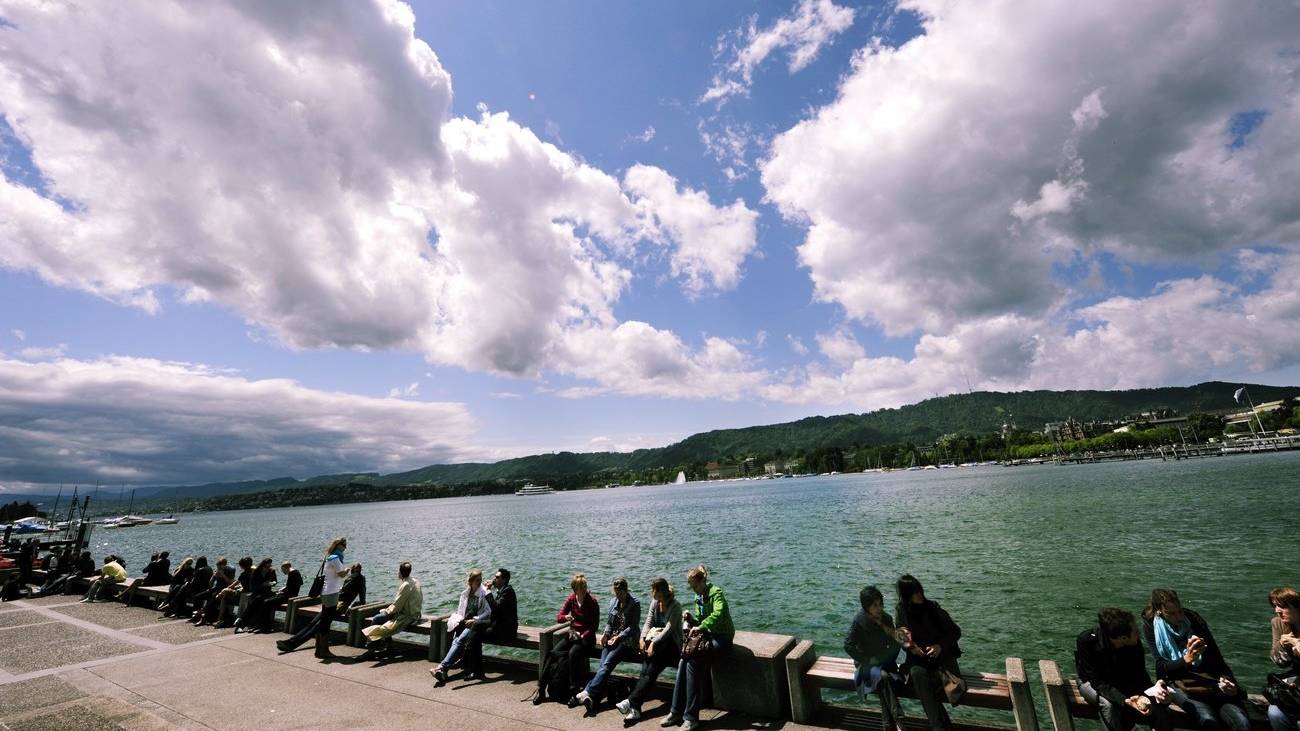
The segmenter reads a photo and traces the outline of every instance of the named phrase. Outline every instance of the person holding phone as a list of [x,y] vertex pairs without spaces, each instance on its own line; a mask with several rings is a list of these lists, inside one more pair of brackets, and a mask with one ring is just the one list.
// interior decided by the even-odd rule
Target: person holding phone
[[1249,731],[1250,723],[1242,703],[1245,696],[1222,654],[1206,621],[1196,612],[1183,607],[1177,593],[1173,589],[1158,588],[1151,592],[1150,599],[1143,613],[1143,636],[1155,661],[1158,678],[1165,680],[1180,692],[1175,693],[1175,703],[1197,720],[1197,727],[1203,731]]
[[1098,611],[1098,626],[1080,634],[1076,642],[1075,663],[1081,692],[1087,702],[1097,707],[1099,719],[1106,731],[1131,731],[1137,723],[1142,723],[1157,731],[1171,731],[1172,721],[1167,706],[1175,697],[1163,681],[1153,683],[1146,668],[1142,642],[1133,613],[1117,608],[1104,608]]
[[880,697],[883,728],[887,731],[901,731],[901,712],[894,683],[902,678],[898,675],[900,657],[906,658],[903,644],[907,633],[895,627],[893,618],[884,611],[884,596],[875,585],[863,587],[859,594],[861,609],[854,619],[844,643],[844,649],[855,662],[854,684],[861,700],[873,692]]
[[961,629],[938,603],[927,598],[921,582],[908,573],[897,580],[898,603],[895,615],[901,641],[907,650],[907,657],[901,672],[913,688],[915,694],[921,702],[932,729],[936,731],[946,731],[951,728],[951,721],[944,706],[944,674],[960,677],[958,661],[962,654],[960,647]]

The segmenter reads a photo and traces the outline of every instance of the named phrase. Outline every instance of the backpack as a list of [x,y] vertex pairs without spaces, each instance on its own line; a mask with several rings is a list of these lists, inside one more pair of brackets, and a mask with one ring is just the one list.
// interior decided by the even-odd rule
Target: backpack
[[1268,674],[1263,694],[1270,703],[1279,708],[1291,717],[1300,716],[1300,689],[1297,685],[1297,673],[1295,669],[1285,672],[1277,672]]
[[569,642],[561,642],[546,655],[541,671],[541,684],[538,692],[546,698],[560,702],[567,702],[578,690],[570,686],[570,663],[568,651],[570,646]]
[[12,601],[22,598],[19,581],[16,579],[10,579],[0,590],[0,600],[5,601]]

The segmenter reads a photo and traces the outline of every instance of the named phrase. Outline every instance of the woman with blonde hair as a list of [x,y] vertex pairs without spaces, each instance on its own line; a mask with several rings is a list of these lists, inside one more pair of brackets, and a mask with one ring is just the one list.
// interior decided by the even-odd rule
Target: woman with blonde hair
[[[1300,591],[1291,587],[1282,587],[1270,592],[1269,599],[1274,611],[1274,616],[1271,621],[1272,639],[1270,658],[1276,666],[1300,672]],[[1267,713],[1273,731],[1297,731],[1300,727],[1300,716],[1286,710],[1275,704],[1270,704]]]
[[449,624],[453,638],[446,654],[441,663],[430,672],[439,686],[448,681],[448,672],[468,655],[472,660],[468,662],[467,673],[472,677],[482,677],[482,669],[478,665],[480,653],[475,650],[481,645],[483,632],[487,630],[491,612],[487,591],[483,586],[481,569],[474,568],[467,574],[466,587],[460,594],[456,612],[451,616]]
[[597,599],[589,591],[585,573],[576,573],[570,581],[571,592],[555,617],[557,622],[568,623],[569,629],[558,640],[551,650],[551,656],[563,657],[567,665],[567,688],[548,687],[548,674],[544,672],[539,680],[539,687],[533,704],[541,703],[548,693],[555,698],[569,696],[568,706],[575,707],[579,703],[574,694],[585,685],[589,659],[595,648],[595,631],[599,625],[599,607]]
[[712,662],[730,651],[735,632],[729,608],[722,589],[709,582],[708,570],[703,564],[687,572],[687,583],[695,594],[696,614],[683,613],[683,622],[690,628],[683,649],[689,649],[691,645],[698,645],[700,649],[694,654],[683,652],[684,657],[680,660],[672,697],[670,713],[660,724],[665,727],[683,724],[687,731],[694,731],[699,725],[699,712],[709,683]]
[[683,641],[682,620],[682,608],[675,595],[675,591],[666,579],[659,577],[650,582],[651,606],[641,631],[640,646],[645,659],[638,679],[628,698],[616,704],[616,708],[624,717],[625,723],[634,723],[640,719],[642,703],[663,670],[677,665],[680,660],[680,649]]

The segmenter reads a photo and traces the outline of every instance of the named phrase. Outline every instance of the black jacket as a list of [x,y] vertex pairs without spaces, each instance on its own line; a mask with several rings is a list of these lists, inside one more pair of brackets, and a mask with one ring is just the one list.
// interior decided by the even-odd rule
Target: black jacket
[[214,571],[212,565],[207,565],[195,569],[191,578],[187,583],[185,591],[187,595],[195,594],[206,591],[211,587]]
[[[902,647],[882,626],[871,619],[865,611],[859,610],[844,641],[845,652],[854,660],[858,667],[868,668],[878,666],[890,668],[895,667],[897,656]],[[883,614],[885,626],[894,627],[893,619],[887,614]]]
[[76,564],[76,568],[78,576],[83,577],[88,577],[98,575],[99,571],[93,559],[88,557],[78,558]]
[[338,596],[338,601],[345,609],[356,604],[366,603],[366,580],[363,574],[353,575],[349,574]]
[[156,586],[167,585],[171,583],[171,577],[169,572],[170,564],[169,560],[163,559],[159,559],[149,563],[145,568],[143,585],[148,586]]
[[189,581],[193,576],[195,570],[192,564],[184,565],[172,576],[170,583],[173,586],[182,585]]
[[1117,707],[1122,707],[1127,698],[1140,694],[1154,684],[1145,666],[1145,653],[1141,644],[1116,649],[1097,627],[1079,634],[1076,642],[1075,661],[1077,675],[1081,683],[1090,683],[1099,696],[1104,697]]
[[[911,633],[913,644],[924,647],[937,644],[942,648],[941,657],[956,660],[962,655],[959,643],[961,629],[938,603],[930,599],[919,605],[905,604],[900,603],[897,607],[895,615],[898,627],[906,627]],[[909,655],[909,662],[925,662],[915,655]]]
[[1199,666],[1189,666],[1181,657],[1174,661],[1167,660],[1157,655],[1153,620],[1143,620],[1143,638],[1155,660],[1156,674],[1158,678],[1174,681],[1187,680],[1196,675],[1207,676],[1215,680],[1221,677],[1227,677],[1236,683],[1236,678],[1223,656],[1206,622],[1198,613],[1188,609],[1183,610],[1191,624],[1191,634],[1198,636],[1205,641],[1205,649]]
[[286,578],[286,583],[279,593],[280,598],[286,599],[298,596],[301,591],[303,580],[301,573],[296,569],[291,569]]
[[515,639],[518,629],[517,598],[513,587],[508,585],[500,593],[500,597],[494,597],[493,592],[488,593],[487,600],[491,609],[490,622],[488,630],[490,636],[498,640],[511,640]]

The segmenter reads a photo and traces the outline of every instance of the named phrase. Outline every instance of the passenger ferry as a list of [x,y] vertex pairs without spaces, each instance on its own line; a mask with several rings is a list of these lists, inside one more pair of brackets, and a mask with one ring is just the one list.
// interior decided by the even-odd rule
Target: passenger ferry
[[531,483],[527,483],[515,492],[516,496],[548,495],[553,493],[553,489],[548,485],[538,486]]

